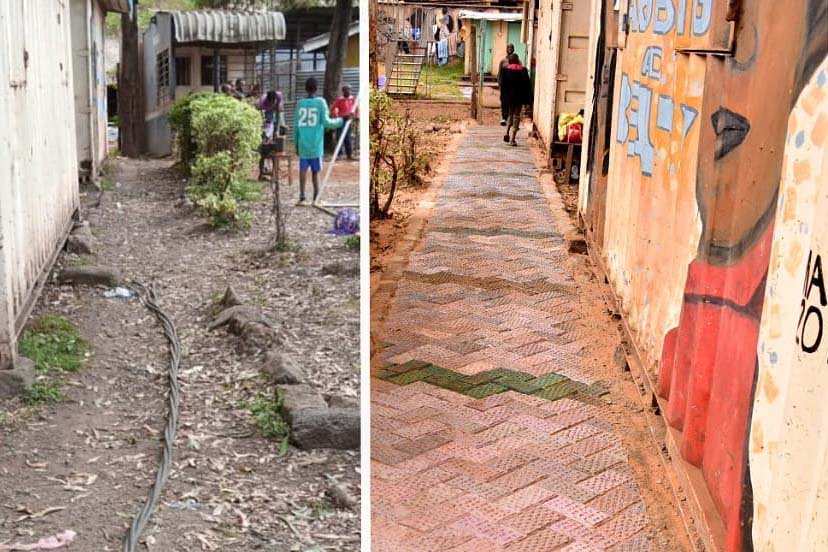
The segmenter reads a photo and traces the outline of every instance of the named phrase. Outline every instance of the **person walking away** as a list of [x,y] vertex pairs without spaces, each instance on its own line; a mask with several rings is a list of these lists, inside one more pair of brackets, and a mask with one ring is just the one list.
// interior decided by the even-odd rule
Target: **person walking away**
[[508,124],[504,138],[504,142],[508,142],[513,146],[517,146],[516,135],[519,128],[523,106],[532,104],[532,90],[531,81],[527,69],[521,65],[518,54],[512,53],[509,57],[509,63],[502,71],[502,99],[508,110]]
[[[335,100],[331,107],[331,116],[335,118],[342,118],[357,115],[356,103],[356,99],[352,94],[351,87],[346,84],[342,86],[342,95]],[[352,136],[353,124],[350,124],[345,130],[344,126],[337,132],[337,138],[341,139],[343,131],[345,133],[344,144],[344,149],[347,156],[348,160],[354,160]],[[339,155],[343,154],[340,150]]]
[[[263,116],[262,135],[262,144],[269,144],[273,143],[275,136],[283,135],[286,129],[283,96],[281,92],[275,91],[269,91],[256,105],[257,109],[262,112]],[[264,152],[264,148],[262,148],[259,163],[259,181],[264,178],[265,159]]]
[[500,93],[501,109],[502,118],[500,124],[502,126],[506,126],[508,116],[507,107],[504,100],[502,77],[504,69],[509,65],[509,58],[514,52],[515,48],[513,44],[508,44],[506,50],[506,56],[500,61],[498,73],[498,85]]
[[295,110],[293,139],[300,162],[300,196],[297,206],[304,206],[308,204],[305,193],[307,172],[311,170],[313,185],[313,204],[318,200],[319,188],[319,175],[322,165],[322,158],[324,151],[324,128],[341,128],[345,122],[342,118],[330,119],[327,103],[323,98],[317,97],[318,84],[316,79],[312,77],[305,82],[306,97],[298,101]]

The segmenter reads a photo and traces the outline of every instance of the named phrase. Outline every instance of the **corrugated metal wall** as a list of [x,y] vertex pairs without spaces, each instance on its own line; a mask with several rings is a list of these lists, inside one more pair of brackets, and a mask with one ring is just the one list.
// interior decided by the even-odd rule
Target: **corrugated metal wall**
[[8,363],[8,355],[14,341],[15,320],[23,313],[36,283],[61,242],[79,205],[71,59],[69,2],[32,2],[25,0],[7,0],[0,3],[0,82],[0,227],[0,354],[0,365]]
[[814,72],[790,114],[766,293],[758,349],[758,375],[752,419],[750,446],[750,462],[754,502],[754,549],[763,551],[828,550],[828,381],[826,361],[828,357],[828,307],[826,271],[828,267],[828,102],[828,60],[827,56]]
[[552,143],[555,114],[555,96],[557,88],[558,57],[561,14],[561,2],[553,2],[549,0],[541,0],[539,4],[537,33],[535,35],[535,45],[536,67],[533,119],[537,130],[543,143],[548,147]]
[[[784,419],[779,406],[761,411],[762,374],[773,370],[759,343],[760,330],[784,340],[792,331],[761,318],[768,272],[788,119],[807,80],[820,77],[814,72],[828,50],[828,18],[825,0],[778,2],[710,0],[618,1],[621,30],[617,42],[615,66],[602,68],[614,77],[606,198],[581,198],[581,212],[590,228],[602,234],[596,238],[638,347],[658,379],[659,394],[667,401],[663,416],[680,434],[680,455],[700,470],[725,527],[727,550],[752,550],[753,487],[764,494],[756,504],[757,531],[765,550],[816,550],[813,538],[823,538],[823,529],[816,530],[816,494],[810,504],[798,504],[800,516],[809,517],[788,541],[780,540],[773,526],[783,510],[775,490],[824,489],[824,472],[809,471],[805,463],[815,460],[824,469],[826,449],[823,442]],[[748,461],[750,415],[761,415],[779,438],[773,450],[754,471]],[[768,289],[768,293],[796,298],[793,307],[799,309],[806,252],[790,250],[788,264],[798,267],[798,286]],[[786,388],[773,383],[770,394],[783,393],[797,401],[813,382],[806,379],[793,383],[787,371]],[[825,428],[818,408],[809,423]],[[592,151],[593,173],[604,151]],[[787,464],[769,460],[780,455],[793,456]],[[751,446],[762,440],[755,423]],[[759,386],[754,389],[757,362],[761,366]],[[604,9],[613,9],[617,2],[605,0]],[[788,476],[773,471],[785,464]],[[796,470],[808,483],[796,483]]]
[[[293,123],[296,101],[305,96],[304,86],[307,79],[312,77],[317,79],[320,89],[324,82],[324,71],[304,71],[295,73],[294,89],[286,102],[286,110],[285,114],[288,126],[292,127]],[[353,68],[344,68],[341,79],[341,83],[351,85],[353,95],[358,95],[360,82],[359,73],[359,67]]]

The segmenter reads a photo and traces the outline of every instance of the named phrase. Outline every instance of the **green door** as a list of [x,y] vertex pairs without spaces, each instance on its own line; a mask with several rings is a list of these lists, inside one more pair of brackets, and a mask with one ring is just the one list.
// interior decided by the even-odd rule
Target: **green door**
[[513,44],[515,47],[515,52],[520,58],[522,65],[529,67],[530,63],[526,58],[526,45],[521,40],[521,30],[522,26],[521,22],[509,22],[508,25],[507,40],[507,44]]
[[494,32],[494,25],[492,21],[482,21],[484,30],[483,53],[483,62],[482,67],[484,73],[492,73],[493,66],[492,65],[493,49],[495,37]]

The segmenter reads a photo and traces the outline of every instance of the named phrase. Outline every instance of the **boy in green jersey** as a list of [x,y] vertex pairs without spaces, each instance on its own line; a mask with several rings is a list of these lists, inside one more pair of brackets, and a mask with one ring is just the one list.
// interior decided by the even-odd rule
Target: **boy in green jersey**
[[327,104],[324,99],[316,96],[318,86],[315,78],[308,78],[305,85],[307,97],[298,101],[295,111],[293,140],[300,160],[300,198],[297,204],[301,206],[307,205],[305,191],[307,170],[311,169],[313,185],[313,203],[317,202],[319,190],[318,176],[322,166],[322,159],[324,151],[324,133],[326,128],[341,128],[345,122],[343,118],[330,118]]

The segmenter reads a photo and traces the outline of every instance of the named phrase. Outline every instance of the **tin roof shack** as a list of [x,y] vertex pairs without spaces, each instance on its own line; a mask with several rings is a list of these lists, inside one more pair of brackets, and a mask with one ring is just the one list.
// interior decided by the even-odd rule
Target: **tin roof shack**
[[70,7],[69,2],[32,2],[28,0],[5,0],[0,3],[0,143],[0,289],[0,371],[12,367],[16,358],[16,342],[44,280],[73,223],[73,217],[79,208],[78,173],[73,93]]
[[[522,11],[511,9],[500,9],[483,11],[461,10],[459,16],[465,27],[471,28],[473,25],[476,32],[477,55],[479,60],[478,71],[484,75],[496,76],[499,69],[499,63],[506,55],[507,44],[513,44],[515,48],[515,53],[520,57],[521,63],[528,66],[526,59],[526,45],[522,39],[522,24],[523,16]],[[471,57],[473,53],[466,47],[465,52],[465,74],[469,75],[471,71]]]
[[[360,42],[359,35],[359,20],[352,22],[349,27],[348,33],[347,52],[344,67],[359,67],[359,46]],[[308,53],[315,52],[322,52],[326,57],[330,38],[330,31],[311,38],[305,41],[302,47],[302,52]]]
[[285,19],[281,13],[269,11],[193,10],[188,11],[156,13],[143,37],[145,110],[145,118],[148,153],[167,156],[172,150],[172,140],[166,112],[177,97],[199,91],[218,91],[222,83],[243,79],[250,83],[255,80],[257,57],[263,50],[273,48],[275,42],[286,37]]
[[104,21],[108,11],[128,13],[132,0],[70,0],[73,78],[75,103],[77,155],[81,180],[97,177],[107,156],[107,125],[108,121],[106,63],[104,59],[105,46]]

